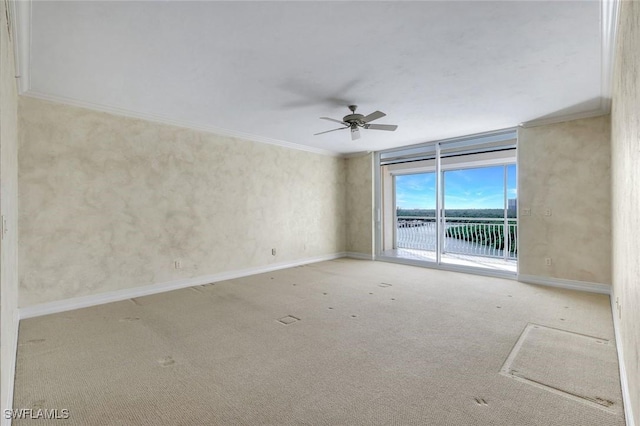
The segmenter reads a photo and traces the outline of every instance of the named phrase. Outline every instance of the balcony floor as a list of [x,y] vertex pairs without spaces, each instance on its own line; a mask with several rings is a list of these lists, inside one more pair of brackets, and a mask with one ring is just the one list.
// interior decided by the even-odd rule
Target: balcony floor
[[[446,264],[459,266],[480,268],[484,269],[510,272],[517,273],[517,260],[505,260],[501,258],[487,257],[464,254],[444,253],[442,256],[442,263]],[[397,249],[387,250],[382,253],[384,256],[431,262],[436,262],[436,252],[427,250],[399,248]]]

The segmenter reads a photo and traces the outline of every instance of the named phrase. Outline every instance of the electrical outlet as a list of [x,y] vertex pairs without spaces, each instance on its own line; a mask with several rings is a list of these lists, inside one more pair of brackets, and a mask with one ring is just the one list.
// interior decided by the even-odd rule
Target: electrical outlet
[[276,249],[274,248],[273,247],[271,252],[273,256],[276,256]]
[[174,265],[176,270],[177,269],[182,269],[183,266],[181,260],[175,260]]
[[546,216],[551,216],[552,214],[552,210],[550,208],[546,208],[548,209],[545,209],[544,214]]
[[552,258],[548,257],[546,258],[545,259],[545,265],[547,266],[551,266],[552,264]]
[[521,212],[521,215],[524,216],[531,216],[531,209],[529,208],[523,208]]

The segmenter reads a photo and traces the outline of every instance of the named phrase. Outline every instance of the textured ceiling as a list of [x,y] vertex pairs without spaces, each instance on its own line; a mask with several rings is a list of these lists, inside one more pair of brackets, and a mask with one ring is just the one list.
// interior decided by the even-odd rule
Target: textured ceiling
[[[282,141],[342,153],[381,149],[504,128],[543,117],[597,110],[603,93],[600,2],[131,2],[45,2],[32,3],[29,93],[128,111],[140,116],[159,117],[202,128],[240,134],[253,139]],[[348,130],[317,136],[312,134],[338,127],[317,117],[343,118],[350,103],[358,104],[363,115],[378,109],[389,114],[375,123],[400,125],[396,132],[364,130],[360,141],[351,141]]]

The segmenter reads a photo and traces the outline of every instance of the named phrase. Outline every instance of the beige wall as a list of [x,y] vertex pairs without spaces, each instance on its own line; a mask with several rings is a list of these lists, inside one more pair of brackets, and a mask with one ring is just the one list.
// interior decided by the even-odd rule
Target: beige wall
[[3,410],[9,407],[9,393],[13,386],[12,377],[13,360],[15,355],[15,342],[17,331],[18,273],[17,258],[17,239],[18,233],[17,190],[18,186],[17,173],[17,97],[13,49],[9,35],[7,21],[6,4],[3,0],[0,4],[0,194],[0,211],[6,222],[6,231],[0,247],[0,324],[0,405]]
[[[611,284],[610,167],[610,120],[609,115],[542,126],[520,129],[518,147],[519,259],[519,274],[605,284]],[[544,260],[549,256],[552,260],[552,266],[546,266]],[[530,217],[523,214],[525,209],[531,209]],[[551,209],[551,216],[544,215],[547,209]]]
[[618,316],[622,350],[629,387],[631,406],[636,425],[640,425],[640,213],[640,6],[640,2],[622,2],[621,7],[614,77],[612,116],[612,200],[613,249],[612,253],[613,265],[613,298],[618,301],[621,308],[619,312],[613,312]]
[[360,253],[371,257],[374,251],[373,204],[373,154],[368,154],[346,159],[346,211],[348,219],[347,230],[347,252]]
[[[40,303],[170,281],[337,253],[345,250],[345,163],[343,159],[226,137],[27,98],[20,98],[19,195],[20,219],[20,307]],[[174,260],[181,260],[184,269],[174,269]],[[276,248],[278,254],[272,257],[271,248]]]

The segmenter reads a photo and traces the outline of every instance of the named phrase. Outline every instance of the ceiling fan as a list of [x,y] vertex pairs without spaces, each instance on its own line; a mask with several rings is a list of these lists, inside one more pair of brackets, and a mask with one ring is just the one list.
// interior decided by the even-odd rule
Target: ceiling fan
[[359,128],[376,130],[395,131],[398,127],[397,125],[377,124],[369,124],[370,122],[386,116],[386,114],[380,111],[376,111],[366,116],[360,114],[356,114],[357,105],[350,105],[349,108],[352,114],[347,115],[341,120],[334,119],[327,117],[319,117],[322,119],[340,123],[345,127],[338,128],[314,134],[318,135],[330,132],[347,129],[351,129],[351,136],[352,140],[360,139],[360,133]]

